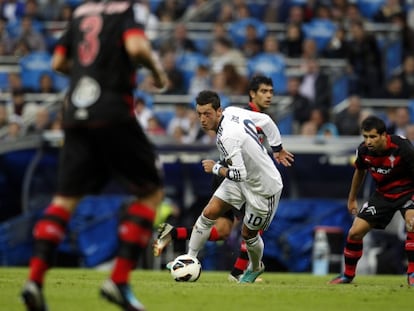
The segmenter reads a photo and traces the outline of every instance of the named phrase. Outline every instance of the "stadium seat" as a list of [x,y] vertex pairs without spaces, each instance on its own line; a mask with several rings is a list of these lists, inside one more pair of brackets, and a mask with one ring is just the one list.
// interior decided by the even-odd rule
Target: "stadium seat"
[[209,59],[201,53],[193,52],[185,52],[177,56],[176,61],[176,65],[178,69],[182,72],[183,76],[184,87],[187,92],[190,84],[190,81],[193,77],[199,65],[203,64],[209,66]]
[[152,110],[154,107],[154,100],[151,94],[148,93],[144,91],[140,90],[135,90],[134,93],[134,98],[140,98],[144,99],[146,107]]
[[315,39],[318,51],[322,51],[326,46],[336,31],[337,27],[331,20],[323,19],[318,19],[316,18],[311,21],[303,25],[302,28],[306,38]]
[[385,2],[385,0],[357,0],[357,4],[360,11],[363,16],[369,19],[371,19],[380,8]]
[[51,55],[46,52],[32,52],[26,56],[22,57],[19,62],[22,80],[23,86],[31,89],[38,92],[40,86],[39,84],[39,80],[42,74],[46,72],[51,74],[53,77],[53,72],[51,68]]
[[250,78],[256,74],[261,74],[265,75],[269,77],[273,80],[273,84],[275,92],[280,94],[286,92],[287,84],[286,69],[286,65],[284,57],[280,55],[268,53],[262,53],[249,60],[247,65],[248,69],[248,74]]
[[0,71],[0,90],[4,91],[5,90],[7,89],[9,85],[8,80],[8,72],[6,72],[2,71],[1,73]]

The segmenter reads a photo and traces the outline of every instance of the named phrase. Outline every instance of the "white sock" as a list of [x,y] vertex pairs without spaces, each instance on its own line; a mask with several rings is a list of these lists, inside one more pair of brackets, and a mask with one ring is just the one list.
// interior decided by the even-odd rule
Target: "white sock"
[[197,257],[199,252],[204,246],[209,237],[211,229],[215,222],[215,220],[208,219],[202,213],[197,220],[193,228],[189,242],[189,246],[188,255],[192,256]]
[[261,266],[260,265],[263,255],[264,246],[264,242],[259,234],[257,234],[257,236],[253,238],[246,240],[245,240],[247,251],[248,251],[249,263],[248,269],[254,271],[255,271],[259,270]]

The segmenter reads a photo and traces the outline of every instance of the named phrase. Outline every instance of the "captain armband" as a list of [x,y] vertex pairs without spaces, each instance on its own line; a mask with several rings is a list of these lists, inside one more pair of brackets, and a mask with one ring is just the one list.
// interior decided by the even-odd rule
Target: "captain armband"
[[220,168],[224,167],[218,162],[216,163],[215,163],[212,169],[212,173],[218,176],[220,176]]

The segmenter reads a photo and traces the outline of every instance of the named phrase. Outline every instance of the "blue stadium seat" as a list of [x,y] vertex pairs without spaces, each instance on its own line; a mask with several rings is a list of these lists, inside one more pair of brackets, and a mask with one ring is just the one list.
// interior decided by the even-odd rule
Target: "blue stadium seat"
[[326,46],[336,31],[337,27],[331,20],[323,19],[316,19],[316,18],[311,21],[302,25],[302,29],[306,38],[315,39],[318,51],[322,51]]
[[21,58],[19,62],[20,67],[21,71],[22,82],[24,87],[32,89],[35,91],[39,90],[39,80],[42,74],[46,72],[51,74],[53,77],[53,72],[51,68],[51,55],[46,52],[33,52],[28,55]]
[[357,4],[360,11],[363,16],[367,18],[371,19],[374,15],[380,8],[385,2],[385,0],[357,0]]
[[9,85],[8,80],[8,72],[2,72],[4,71],[0,72],[0,90],[4,91],[5,90],[7,89]]
[[172,119],[175,115],[175,111],[173,110],[161,110],[159,111],[155,111],[154,113],[155,117],[159,120],[164,129],[165,129],[169,126],[168,125]]
[[200,53],[194,52],[185,52],[177,56],[176,61],[176,65],[178,69],[182,72],[183,76],[183,81],[185,90],[188,91],[189,85],[190,85],[190,81],[194,75],[199,65],[209,65],[209,59],[204,55]]
[[247,3],[248,8],[251,15],[252,16],[260,20],[262,20],[264,17],[266,12],[267,6],[268,8],[269,1],[263,0],[248,0]]
[[275,92],[280,94],[286,92],[287,83],[286,70],[286,63],[284,57],[281,55],[266,53],[262,53],[249,60],[247,65],[249,78],[256,74],[262,74],[270,77],[273,81],[274,88]]
[[134,98],[142,98],[145,102],[146,107],[152,110],[154,107],[154,100],[152,95],[144,91],[140,90],[135,90],[134,93]]

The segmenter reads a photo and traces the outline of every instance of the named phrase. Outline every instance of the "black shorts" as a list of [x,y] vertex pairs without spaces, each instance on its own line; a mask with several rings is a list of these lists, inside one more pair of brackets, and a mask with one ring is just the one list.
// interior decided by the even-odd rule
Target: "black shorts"
[[88,194],[99,193],[106,184],[113,178],[118,179],[126,188],[129,193],[139,196],[145,196],[162,186],[161,168],[156,163],[156,156],[153,146],[135,119],[131,119],[126,122],[105,127],[87,128],[73,128],[65,129],[65,140],[60,155],[57,192],[61,195],[68,196],[82,196]]
[[367,221],[373,228],[380,229],[384,229],[390,222],[394,216],[395,212],[399,211],[404,217],[406,209],[414,209],[414,192],[403,196],[401,198],[394,200],[387,199],[385,198],[377,192],[373,192],[375,193],[370,197],[369,201],[364,203],[357,216]]

